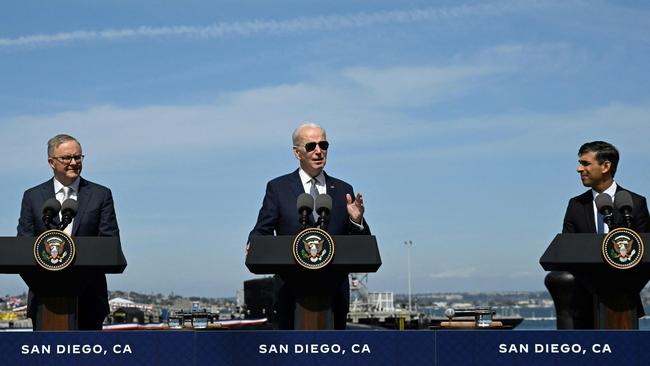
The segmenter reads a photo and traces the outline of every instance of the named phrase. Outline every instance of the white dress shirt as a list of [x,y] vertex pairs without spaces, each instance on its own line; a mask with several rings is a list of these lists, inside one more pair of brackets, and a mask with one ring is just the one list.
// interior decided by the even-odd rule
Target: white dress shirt
[[[55,198],[62,204],[64,200],[65,195],[64,190],[64,185],[55,178],[53,177]],[[68,187],[70,188],[69,199],[77,200],[78,196],[79,187],[80,181],[79,177]],[[73,219],[68,226],[64,230],[67,234],[71,235],[74,219]],[[59,219],[62,219],[60,211],[59,215]]]
[[[326,194],[327,192],[326,181],[325,176],[323,171],[319,172],[321,173],[315,177],[311,177],[310,175],[301,168],[299,170],[299,174],[305,193],[310,194],[310,191],[312,183],[311,182],[313,178],[317,179],[316,180],[316,187],[319,194]],[[353,224],[357,226],[360,230],[364,230],[363,220],[362,218],[361,224],[355,223],[350,217],[349,221]]]
[[327,192],[324,173],[322,172],[316,177],[312,177],[301,168],[299,170],[299,174],[305,193],[310,194],[310,191],[312,183],[311,182],[313,178],[317,180],[316,187],[319,194],[326,194]]
[[[598,212],[595,200],[599,193],[592,188],[593,202],[594,220],[595,218],[596,227],[598,227]],[[603,192],[611,196],[613,201],[616,193],[617,187],[617,183],[613,181],[613,184]],[[604,223],[604,233],[608,233],[609,232],[609,228],[607,224],[608,223]],[[601,234],[603,233],[598,233]]]

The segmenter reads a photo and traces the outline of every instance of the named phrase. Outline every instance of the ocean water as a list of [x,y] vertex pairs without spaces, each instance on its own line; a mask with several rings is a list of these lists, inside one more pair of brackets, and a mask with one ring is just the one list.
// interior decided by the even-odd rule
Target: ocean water
[[[556,330],[556,324],[555,320],[535,320],[525,319],[515,330]],[[650,317],[644,317],[639,320],[639,330],[650,330]]]
[[[555,312],[554,308],[536,307],[500,307],[495,309],[497,313],[497,316],[520,316],[524,318],[521,324],[515,330],[555,330],[556,328]],[[650,317],[647,316],[639,320],[639,329],[644,330],[650,330]],[[427,313],[430,315],[439,317],[444,316],[444,310],[440,309],[428,309]],[[646,307],[645,312],[650,315],[650,308]]]
[[[555,312],[553,308],[525,308],[507,309],[507,308],[497,312],[498,314],[509,315],[517,314],[524,318],[523,322],[515,330],[555,330],[556,328]],[[639,320],[639,329],[646,330],[650,329],[650,317],[647,316]],[[650,314],[650,308],[645,308],[646,314]]]

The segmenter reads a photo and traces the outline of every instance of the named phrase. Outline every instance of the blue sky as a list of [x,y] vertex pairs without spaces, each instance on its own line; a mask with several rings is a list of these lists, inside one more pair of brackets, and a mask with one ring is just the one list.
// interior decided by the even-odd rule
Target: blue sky
[[[405,240],[412,240],[412,271],[414,292],[463,291],[542,290],[544,274],[537,260],[559,230],[568,199],[584,191],[575,172],[579,145],[599,138],[614,143],[623,155],[616,178],[621,185],[646,196],[649,190],[650,80],[650,6],[643,2],[576,1],[324,1],[183,1],[76,1],[54,2],[3,1],[0,7],[0,129],[6,149],[0,173],[0,236],[14,236],[23,191],[52,177],[46,162],[46,140],[57,133],[71,133],[81,141],[86,157],[83,176],[113,189],[124,250],[130,264],[123,275],[109,275],[110,289],[231,297],[251,275],[243,265],[245,240],[256,219],[267,181],[298,167],[291,151],[290,133],[302,120],[324,125],[331,143],[327,168],[329,174],[348,181],[366,197],[366,218],[379,242],[384,265],[368,279],[371,290],[407,292]],[[22,292],[25,287],[17,276],[1,276],[0,294]]]

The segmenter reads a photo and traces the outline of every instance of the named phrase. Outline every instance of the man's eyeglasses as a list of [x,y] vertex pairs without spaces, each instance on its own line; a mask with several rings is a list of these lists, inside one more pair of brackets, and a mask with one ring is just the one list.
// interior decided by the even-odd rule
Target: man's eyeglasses
[[73,159],[77,162],[79,163],[83,161],[84,157],[84,155],[75,155],[73,156],[56,156],[52,158],[54,158],[65,164],[69,164],[71,163]]
[[327,141],[320,141],[318,142],[309,142],[304,145],[306,152],[310,152],[315,150],[316,146],[319,146],[321,150],[327,150],[329,146],[329,142]]

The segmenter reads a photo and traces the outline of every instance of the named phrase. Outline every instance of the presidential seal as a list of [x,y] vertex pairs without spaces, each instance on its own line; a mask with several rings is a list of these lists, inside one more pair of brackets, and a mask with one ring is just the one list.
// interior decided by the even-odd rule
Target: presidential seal
[[602,244],[602,253],[605,261],[613,267],[619,269],[627,269],[635,267],[643,259],[644,247],[641,237],[633,230],[626,228],[618,228],[609,232],[605,237]]
[[37,263],[43,268],[50,271],[58,271],[64,269],[70,265],[74,259],[76,253],[74,241],[64,232],[60,230],[48,230],[39,236],[34,243],[34,256]]
[[294,239],[292,249],[294,258],[299,265],[308,269],[319,269],[324,267],[332,260],[334,253],[334,242],[330,235],[324,230],[316,228],[308,228],[299,233]]

